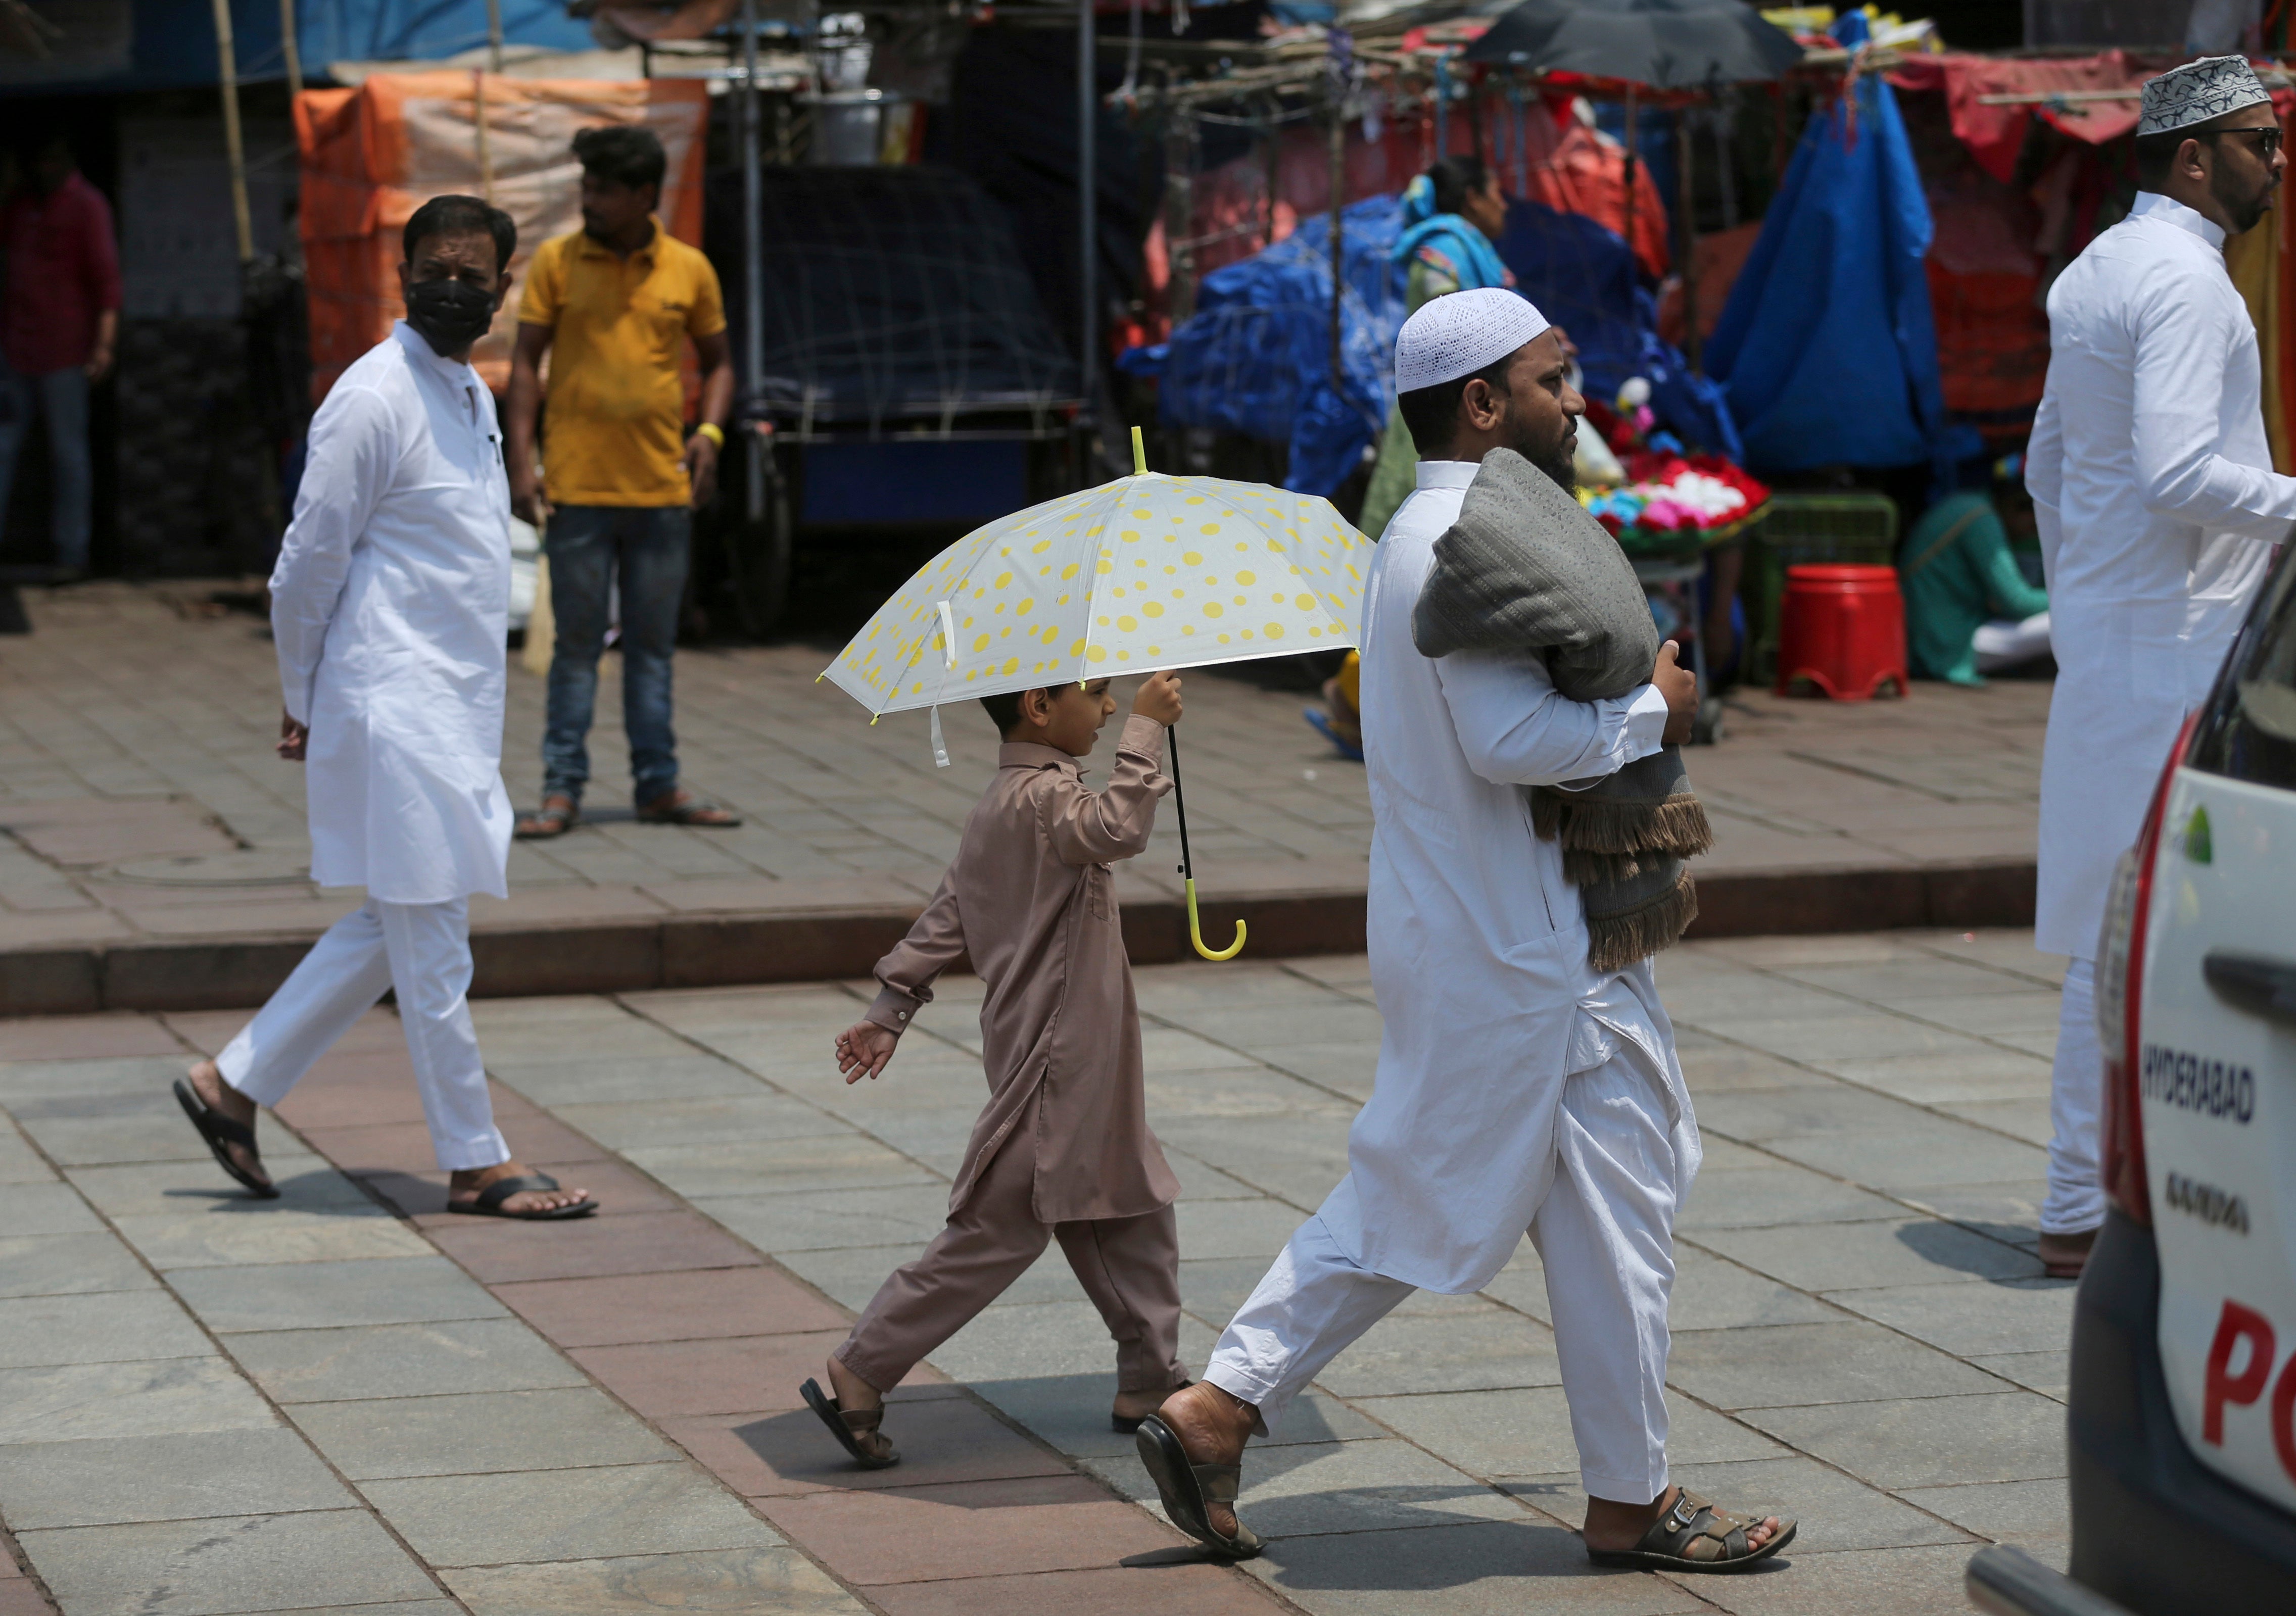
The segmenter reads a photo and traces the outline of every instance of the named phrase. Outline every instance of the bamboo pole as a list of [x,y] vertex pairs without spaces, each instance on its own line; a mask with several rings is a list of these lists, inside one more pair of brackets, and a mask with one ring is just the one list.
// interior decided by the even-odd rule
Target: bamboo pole
[[239,261],[244,265],[253,261],[254,253],[237,86],[235,52],[229,0],[211,0],[217,44],[219,78]]
[[304,87],[296,18],[295,0],[280,0],[283,58],[287,84],[291,96],[291,109],[293,98],[299,96]]
[[500,4],[500,0],[488,0],[488,14],[490,58],[490,70],[499,76],[504,70],[504,39]]
[[1094,0],[1078,0],[1077,53],[1078,177],[1080,317],[1080,387],[1085,419],[1092,420],[1097,397],[1100,330],[1097,275],[1097,35]]
[[494,200],[494,171],[491,156],[486,93],[486,75],[482,70],[474,69],[472,73],[473,94],[473,118],[481,197],[491,205]]

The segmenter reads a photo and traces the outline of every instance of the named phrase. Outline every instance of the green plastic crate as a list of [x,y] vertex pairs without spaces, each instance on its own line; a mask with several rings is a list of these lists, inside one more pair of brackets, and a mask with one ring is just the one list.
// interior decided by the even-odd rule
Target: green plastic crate
[[1765,687],[1775,679],[1780,606],[1788,566],[1826,563],[1894,565],[1898,533],[1898,508],[1889,496],[1867,490],[1833,493],[1775,492],[1760,528],[1751,535],[1742,596],[1747,613],[1748,656],[1742,681]]

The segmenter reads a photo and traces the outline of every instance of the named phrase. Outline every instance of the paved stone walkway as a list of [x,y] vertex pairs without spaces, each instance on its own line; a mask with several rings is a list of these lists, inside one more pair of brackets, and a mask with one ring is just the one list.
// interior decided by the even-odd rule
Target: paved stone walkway
[[[25,594],[37,631],[0,647],[0,951],[91,943],[315,935],[358,899],[309,885],[301,771],[273,756],[279,703],[273,650],[257,620],[242,611],[201,616],[202,587],[101,584]],[[477,927],[916,904],[931,891],[994,760],[994,731],[970,704],[946,714],[953,767],[934,768],[921,714],[869,723],[848,697],[814,680],[835,647],[801,644],[680,651],[677,727],[687,783],[747,815],[732,833],[636,825],[630,817],[615,656],[607,657],[594,736],[591,820],[562,840],[512,847],[508,902],[474,901]],[[1726,742],[1692,759],[1719,840],[1701,875],[2030,862],[2046,684],[2007,681],[1977,692],[1924,683],[1911,700],[1849,706],[1738,695]],[[1303,890],[1362,891],[1371,820],[1361,767],[1341,761],[1300,720],[1302,696],[1210,673],[1189,681],[1185,757],[1193,846],[1206,900]],[[542,681],[512,668],[504,770],[515,802],[538,800]],[[1124,872],[1132,896],[1177,894],[1177,831],[1167,813],[1153,851]]]
[[[845,1088],[826,1055],[862,992],[843,984],[485,1002],[477,1008],[504,1130],[521,1154],[601,1194],[609,1212],[586,1225],[513,1226],[447,1216],[395,1026],[378,1012],[316,1071],[265,1133],[283,1200],[248,1202],[207,1162],[165,1089],[189,1055],[227,1038],[236,1015],[120,1016],[0,1022],[0,1525],[33,1576],[0,1575],[0,1612],[606,1612],[644,1610],[929,1612],[1662,1612],[1957,1613],[1960,1569],[1980,1539],[2013,1540],[2060,1564],[2066,1547],[2062,1422],[2070,1286],[2042,1280],[2033,1256],[2057,972],[2020,934],[1903,934],[1685,945],[1660,964],[1709,1148],[1681,1228],[1669,1406],[1680,1477],[1738,1506],[1790,1510],[1804,1522],[1788,1562],[1758,1577],[1682,1580],[1590,1570],[1570,1528],[1582,1509],[1538,1268],[1528,1245],[1482,1296],[1419,1296],[1336,1362],[1274,1441],[1250,1450],[1242,1508],[1272,1548],[1242,1570],[1203,1564],[1158,1515],[1128,1441],[1107,1431],[1111,1349],[1062,1261],[1043,1261],[898,1392],[890,1428],[907,1458],[890,1473],[850,1471],[794,1394],[882,1277],[934,1231],[980,1092],[973,983],[951,981],[881,1082]],[[1141,972],[1152,1118],[1183,1179],[1184,1354],[1193,1367],[1292,1228],[1340,1175],[1348,1120],[1369,1087],[1379,1028],[1361,959],[1156,967]]]

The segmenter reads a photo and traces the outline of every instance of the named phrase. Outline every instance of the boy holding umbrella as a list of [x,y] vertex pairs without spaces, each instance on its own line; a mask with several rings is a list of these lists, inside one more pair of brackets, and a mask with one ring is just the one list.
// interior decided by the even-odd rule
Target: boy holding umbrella
[[1172,785],[1162,768],[1168,729],[1181,716],[1180,678],[1166,671],[1144,681],[1122,731],[1107,788],[1088,790],[1078,770],[1115,708],[1105,678],[984,697],[1003,737],[996,778],[966,823],[955,861],[906,940],[874,967],[882,990],[864,1018],[838,1037],[835,1052],[849,1083],[882,1073],[940,972],[966,956],[987,988],[980,1020],[990,1101],[975,1125],[950,1197],[949,1222],[920,1258],[890,1276],[825,1367],[830,1391],[808,1379],[801,1394],[864,1468],[885,1468],[899,1457],[881,1431],[883,1396],[925,1357],[999,1296],[1056,1237],[1119,1344],[1119,1386],[1111,1419],[1128,1432],[1188,1379],[1178,1361],[1177,1183],[1146,1122],[1138,1016],[1109,866],[1147,848],[1158,800]]

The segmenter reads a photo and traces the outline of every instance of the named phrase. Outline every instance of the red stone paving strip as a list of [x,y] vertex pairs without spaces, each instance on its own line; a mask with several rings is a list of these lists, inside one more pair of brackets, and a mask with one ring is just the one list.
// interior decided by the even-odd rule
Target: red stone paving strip
[[57,1616],[57,1609],[37,1579],[29,1574],[20,1559],[16,1546],[9,1534],[0,1530],[0,1616]]
[[[444,1192],[395,1024],[370,1017],[302,1082],[278,1113],[310,1146],[415,1222],[439,1247],[611,1393],[693,1457],[857,1596],[893,1616],[1014,1616],[1031,1612],[1172,1616],[1266,1616],[1292,1607],[1246,1573],[1201,1562],[1177,1532],[1008,1424],[938,1372],[922,1366],[899,1390],[901,1465],[887,1472],[855,1472],[796,1392],[842,1337],[852,1316],[591,1141],[496,1084],[496,1119],[519,1158],[597,1192],[604,1205],[595,1219],[554,1225],[480,1220],[442,1212]],[[168,1017],[177,1032],[201,1049],[217,1048],[241,1018],[213,1013]],[[0,1616],[15,1611],[0,1580]]]

